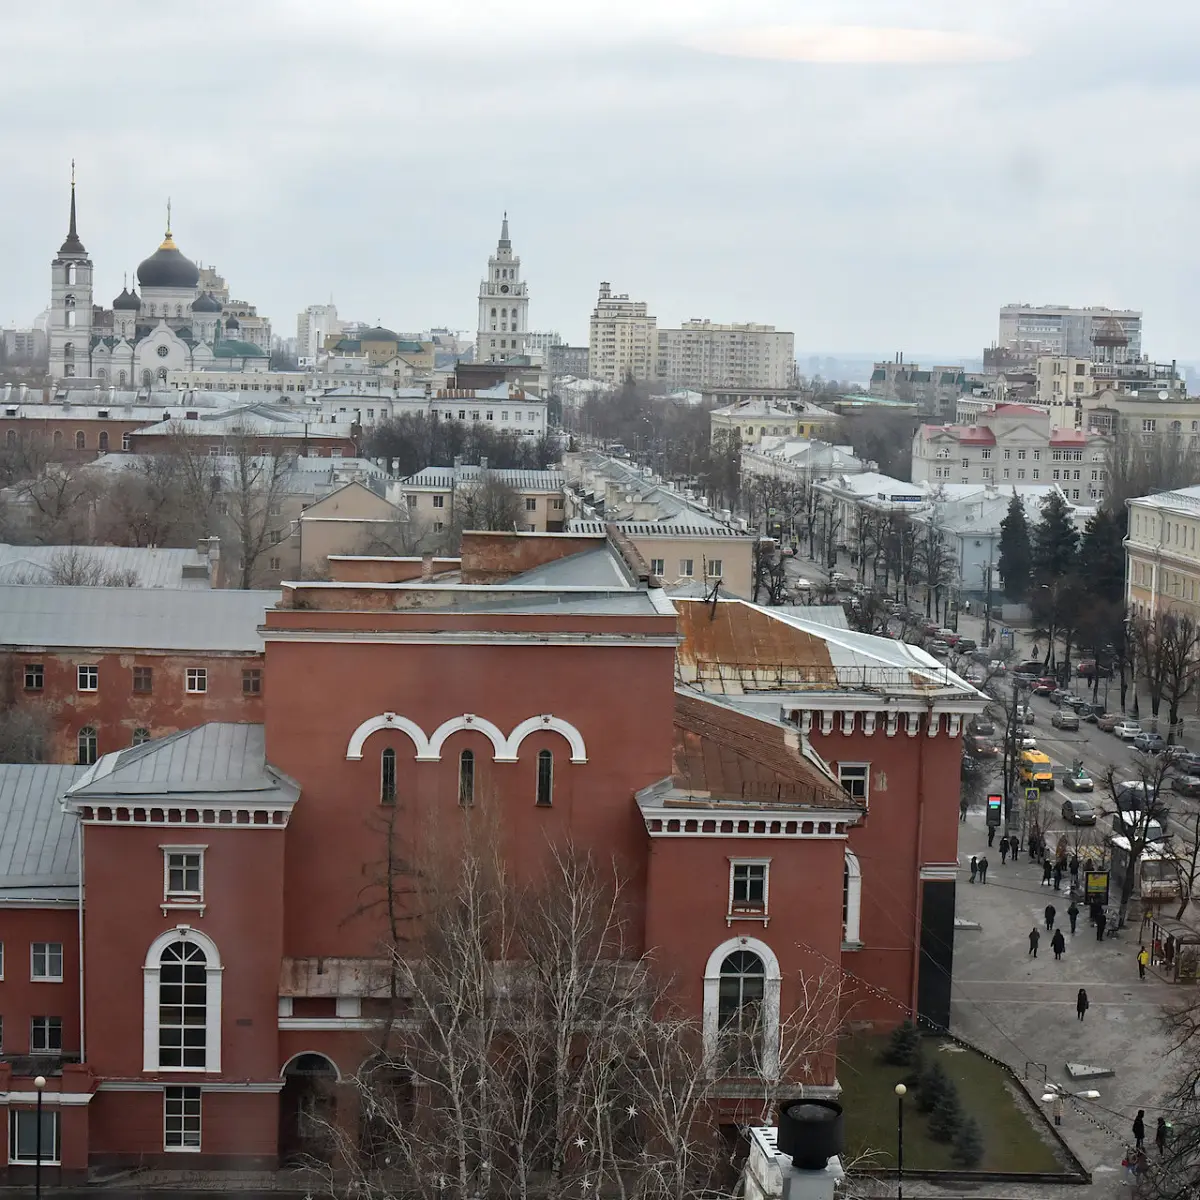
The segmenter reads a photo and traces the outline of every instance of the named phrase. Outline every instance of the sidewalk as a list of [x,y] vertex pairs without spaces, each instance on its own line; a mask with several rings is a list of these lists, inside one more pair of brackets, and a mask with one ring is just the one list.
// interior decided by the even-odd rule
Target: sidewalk
[[[1163,1004],[1179,996],[1179,989],[1152,975],[1139,981],[1135,958],[1138,947],[1136,925],[1099,944],[1084,912],[1072,938],[1066,916],[1069,897],[1040,885],[1041,868],[1024,857],[1002,866],[997,848],[988,849],[982,811],[972,811],[960,828],[956,917],[979,925],[978,929],[959,928],[955,937],[952,1031],[1031,1079],[1034,1094],[1044,1078],[1073,1092],[1093,1087],[1101,1093],[1099,1101],[1069,1104],[1061,1134],[1095,1178],[1094,1195],[1112,1195],[1121,1178],[1120,1162],[1137,1108],[1144,1108],[1151,1127],[1175,1066],[1159,1018]],[[1054,960],[1042,912],[1052,902],[1068,940],[1063,961]],[[1093,1084],[1074,1082],[1065,1071],[1067,1061],[1110,1068],[1116,1073]],[[989,857],[988,884],[969,885],[966,866],[972,853]],[[1091,1005],[1082,1023],[1075,1017],[1078,988],[1085,987]],[[1028,933],[1035,926],[1042,935],[1037,958],[1029,957]],[[930,1188],[914,1187],[914,1194],[936,1194]],[[984,1186],[980,1193],[1008,1195]]]

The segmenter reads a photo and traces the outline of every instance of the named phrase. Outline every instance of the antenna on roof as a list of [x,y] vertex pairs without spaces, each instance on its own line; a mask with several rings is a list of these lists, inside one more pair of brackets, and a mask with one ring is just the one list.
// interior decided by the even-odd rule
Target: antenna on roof
[[710,618],[710,622],[715,620],[715,614],[717,605],[719,589],[721,584],[721,579],[718,577],[714,582],[711,593],[705,595],[705,602],[710,604],[710,608],[709,612]]

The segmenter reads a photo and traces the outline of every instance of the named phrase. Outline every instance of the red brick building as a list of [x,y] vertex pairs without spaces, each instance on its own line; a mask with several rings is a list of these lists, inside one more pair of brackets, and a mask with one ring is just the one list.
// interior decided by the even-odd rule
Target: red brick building
[[[672,605],[618,543],[563,537],[564,559],[544,552],[533,576],[465,584],[461,578],[498,576],[503,539],[491,537],[477,564],[465,545],[461,576],[391,583],[348,578],[289,585],[264,622],[266,680],[258,717],[219,720],[105,755],[89,768],[0,767],[0,819],[31,833],[0,867],[33,888],[68,879],[46,902],[1,899],[8,966],[0,990],[6,1037],[10,1152],[26,1133],[33,1072],[46,1072],[56,1168],[65,1178],[107,1164],[266,1168],[301,1140],[315,1072],[332,1091],[338,1122],[357,1122],[352,1089],[340,1085],[370,1057],[385,914],[361,906],[363,865],[379,858],[378,813],[403,803],[403,858],[428,863],[432,831],[459,828],[468,809],[491,812],[503,857],[523,877],[566,839],[629,868],[630,956],[651,949],[710,1039],[752,1007],[762,1016],[762,1059],[769,1063],[782,1020],[817,973],[844,971],[893,992],[897,1001],[875,1018],[891,1023],[927,994],[921,940],[942,933],[943,900],[931,901],[930,883],[946,886],[952,914],[959,724],[983,699],[929,657],[846,634],[783,621],[780,638],[813,688],[799,698],[746,652],[770,629],[750,605]],[[788,1075],[818,1096],[837,1090],[833,1042]],[[59,1016],[60,1050],[31,1040],[44,1016]],[[741,1091],[731,1086],[719,1119],[738,1121]],[[40,979],[26,963],[56,965],[63,983]],[[67,946],[83,944],[82,979]]]

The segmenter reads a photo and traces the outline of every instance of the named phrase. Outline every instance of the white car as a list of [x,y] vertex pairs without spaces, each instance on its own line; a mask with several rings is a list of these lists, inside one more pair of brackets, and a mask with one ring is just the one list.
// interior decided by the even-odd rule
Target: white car
[[1022,728],[1015,730],[1015,741],[1018,750],[1035,750],[1038,748],[1036,739],[1032,732]]
[[1114,725],[1112,732],[1120,739],[1127,741],[1132,741],[1142,733],[1142,727],[1136,722],[1128,720],[1123,720]]

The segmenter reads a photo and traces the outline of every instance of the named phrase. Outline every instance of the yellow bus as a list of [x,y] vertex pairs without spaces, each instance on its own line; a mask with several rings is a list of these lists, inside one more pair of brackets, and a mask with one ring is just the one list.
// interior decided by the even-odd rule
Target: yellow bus
[[1035,787],[1043,791],[1055,789],[1055,782],[1051,761],[1045,753],[1035,750],[1022,751],[1018,761],[1018,776],[1022,786]]

